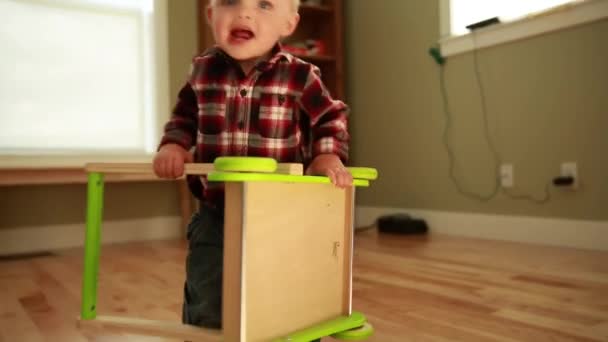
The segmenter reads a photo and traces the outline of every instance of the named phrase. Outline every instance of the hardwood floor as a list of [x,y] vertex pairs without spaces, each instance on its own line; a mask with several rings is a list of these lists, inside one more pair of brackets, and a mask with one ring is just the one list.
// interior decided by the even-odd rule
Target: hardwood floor
[[[608,252],[599,252],[442,236],[429,238],[380,235],[373,231],[355,234],[354,308],[366,315],[377,331],[371,341],[608,341]],[[84,341],[169,341],[173,340],[127,335],[114,335],[103,332],[83,333],[76,328],[75,321],[79,314],[82,261],[82,249],[76,249],[46,255],[0,259],[0,342],[53,341],[61,342]],[[153,319],[180,320],[185,243],[177,241],[165,241],[103,246],[99,281],[99,312],[104,314],[138,316]]]

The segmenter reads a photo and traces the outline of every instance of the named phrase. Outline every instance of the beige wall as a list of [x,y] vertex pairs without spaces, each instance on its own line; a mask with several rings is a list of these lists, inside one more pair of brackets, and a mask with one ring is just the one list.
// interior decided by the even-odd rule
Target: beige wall
[[[584,188],[574,193],[552,190],[553,199],[549,205],[538,205],[506,199],[503,195],[488,203],[481,203],[459,196],[447,176],[447,156],[440,139],[445,120],[442,111],[437,68],[427,54],[427,49],[438,37],[438,9],[435,1],[412,1],[390,0],[379,1],[348,0],[347,4],[348,90],[352,109],[353,159],[356,164],[378,167],[381,177],[372,187],[358,192],[358,204],[378,206],[603,220],[608,220],[608,140],[608,46],[600,43],[608,40],[608,22],[604,21],[544,36],[485,50],[479,54],[481,72],[488,99],[488,107],[494,136],[505,159],[515,164],[515,178],[518,190],[541,197],[544,185],[558,170],[560,161],[578,161]],[[455,123],[452,135],[461,177],[473,191],[486,192],[491,188],[491,164],[481,129],[481,117],[471,55],[467,54],[449,59],[446,74]],[[0,188],[0,228],[83,222],[86,194],[84,185]],[[177,193],[172,183],[107,184],[105,217],[106,221],[153,216],[179,215]],[[170,1],[170,86],[172,102],[186,74],[191,57],[196,50],[196,0]]]
[[[69,224],[84,222],[86,194],[86,185],[56,185],[50,186],[0,187],[0,229],[5,228]],[[114,220],[161,216],[179,216],[178,197],[176,187],[172,182],[143,183],[107,184],[104,218],[107,224]],[[186,76],[191,58],[197,51],[196,0],[180,0],[178,1],[169,1],[170,90],[172,103]]]
[[[561,161],[578,161],[583,188],[575,193],[551,188],[552,201],[544,205],[512,200],[501,195],[486,204],[460,196],[448,177],[448,157],[441,140],[445,121],[440,95],[438,68],[426,52],[439,36],[438,1],[407,1],[395,0],[373,1],[354,0],[346,2],[347,29],[348,99],[352,109],[353,161],[357,164],[378,167],[381,178],[369,189],[359,191],[358,200],[361,205],[386,207],[597,220],[608,220],[608,43],[608,20],[598,22],[480,51],[478,55],[481,78],[485,88],[491,134],[504,160],[514,164],[516,191],[542,197],[545,185],[558,173]],[[455,151],[459,178],[468,190],[486,194],[492,192],[493,170],[491,156],[484,138],[479,92],[474,77],[473,55],[469,53],[448,59],[445,72],[453,119],[453,127],[450,136]]]
[[197,42],[198,38],[198,27],[197,0],[180,0],[178,1],[169,1],[169,33],[170,63],[170,80],[171,100],[173,104],[182,85],[186,78],[192,58],[198,50]]

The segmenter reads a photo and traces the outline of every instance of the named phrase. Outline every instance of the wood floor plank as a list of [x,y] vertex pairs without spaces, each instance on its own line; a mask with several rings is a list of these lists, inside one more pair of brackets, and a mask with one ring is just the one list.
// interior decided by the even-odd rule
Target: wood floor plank
[[494,314],[497,316],[506,318],[510,320],[534,325],[539,327],[543,327],[550,330],[555,330],[555,327],[559,327],[559,331],[569,335],[582,341],[597,341],[597,336],[588,327],[575,323],[554,318],[554,317],[532,314],[521,311],[509,309],[500,309]]
[[[404,236],[384,235],[369,231],[355,235],[353,291],[353,308],[364,313],[377,331],[369,341],[386,342],[427,341],[431,342],[462,341],[554,341],[597,342],[608,341],[608,253],[564,248],[537,246],[508,242],[437,236]],[[104,330],[82,331],[76,328],[76,319],[79,315],[83,250],[77,248],[46,255],[34,255],[0,259],[0,342],[27,341],[173,342],[180,340],[119,333]],[[98,297],[98,313],[104,315],[138,317],[154,320],[180,321],[186,247],[185,241],[153,241],[103,246],[101,256]]]
[[2,291],[0,294],[0,318],[0,337],[7,341],[40,342],[45,341],[45,332],[38,329],[35,323],[21,305],[15,295],[8,291]]

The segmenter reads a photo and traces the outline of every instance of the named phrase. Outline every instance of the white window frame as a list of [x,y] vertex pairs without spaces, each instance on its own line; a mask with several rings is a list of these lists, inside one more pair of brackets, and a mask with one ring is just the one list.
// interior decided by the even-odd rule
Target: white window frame
[[538,35],[608,18],[608,0],[590,0],[579,2],[575,2],[561,6],[556,10],[550,10],[516,20],[501,23],[478,29],[473,33],[457,36],[451,36],[450,23],[450,0],[440,0],[440,28],[441,38],[439,42],[442,55],[447,57],[464,53],[477,49],[484,48],[523,39]]
[[[54,152],[44,153],[38,154],[0,154],[0,169],[46,169],[79,168],[90,162],[151,162],[155,153],[128,153],[114,152],[94,153],[95,152],[81,154],[77,153],[66,153]],[[154,29],[156,38],[153,44],[154,53],[152,65],[155,70],[155,76],[153,83],[155,98],[151,105],[155,107],[156,114],[154,121],[155,132],[159,141],[165,124],[169,117],[170,107],[168,35],[168,0],[154,0],[155,22]]]

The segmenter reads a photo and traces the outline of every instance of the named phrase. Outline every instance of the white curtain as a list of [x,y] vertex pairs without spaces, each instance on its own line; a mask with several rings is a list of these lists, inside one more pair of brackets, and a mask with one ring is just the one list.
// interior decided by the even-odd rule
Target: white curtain
[[157,95],[155,57],[154,0],[0,0],[0,153],[7,154],[81,153],[89,151],[144,153],[153,151],[157,140],[156,127],[157,110],[154,99]]

